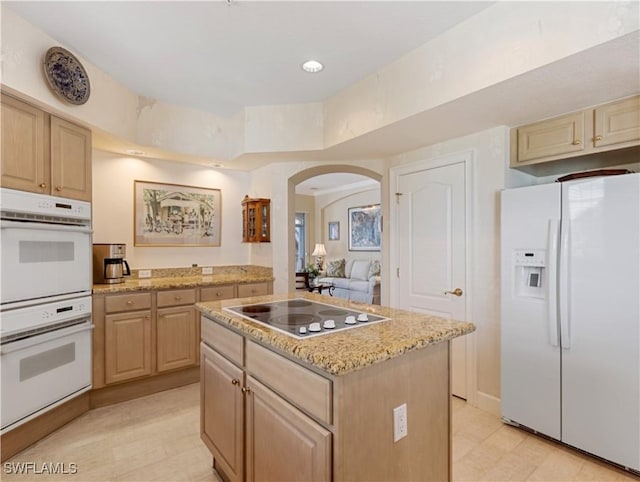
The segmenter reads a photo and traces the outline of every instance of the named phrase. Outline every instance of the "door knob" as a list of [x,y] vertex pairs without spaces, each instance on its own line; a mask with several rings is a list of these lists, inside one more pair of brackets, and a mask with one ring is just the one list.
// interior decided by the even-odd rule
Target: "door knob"
[[446,291],[443,293],[448,294],[452,294],[459,297],[463,295],[463,293],[462,289],[458,288],[457,288],[452,291]]

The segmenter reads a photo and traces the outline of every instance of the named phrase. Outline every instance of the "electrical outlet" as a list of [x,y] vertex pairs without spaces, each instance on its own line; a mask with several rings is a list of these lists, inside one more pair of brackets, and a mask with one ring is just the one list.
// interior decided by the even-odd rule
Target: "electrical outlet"
[[213,273],[213,267],[202,267],[202,274],[205,275],[212,275]]
[[138,278],[150,278],[151,276],[151,270],[139,270],[138,273]]
[[394,431],[394,442],[396,442],[408,435],[407,411],[407,407],[406,403],[405,403],[393,409]]

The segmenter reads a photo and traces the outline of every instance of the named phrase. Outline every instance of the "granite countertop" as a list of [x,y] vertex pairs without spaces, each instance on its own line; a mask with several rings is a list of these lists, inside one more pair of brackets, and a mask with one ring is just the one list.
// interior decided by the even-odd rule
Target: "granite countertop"
[[[340,376],[430,345],[455,338],[475,331],[475,324],[453,321],[438,317],[380,306],[355,303],[346,300],[304,292],[296,292],[295,296],[291,294],[272,295],[221,301],[197,303],[196,307],[206,316],[266,345],[271,346],[292,358],[311,365],[333,375]],[[226,307],[290,299],[295,298],[303,298],[374,314],[390,318],[390,320],[308,339],[298,339],[222,310]]]
[[93,294],[106,294],[146,290],[155,290],[177,288],[185,288],[205,286],[210,286],[234,283],[249,283],[256,282],[273,281],[273,276],[265,274],[246,272],[248,273],[222,273],[203,276],[176,276],[156,277],[143,279],[126,277],[124,283],[112,284],[97,284],[93,285]]

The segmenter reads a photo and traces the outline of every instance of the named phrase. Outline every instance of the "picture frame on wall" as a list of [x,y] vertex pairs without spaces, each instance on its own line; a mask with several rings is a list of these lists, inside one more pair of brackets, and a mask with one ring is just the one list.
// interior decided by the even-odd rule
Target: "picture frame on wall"
[[340,238],[340,223],[338,222],[329,222],[328,225],[328,239],[331,241],[339,240]]
[[349,251],[380,251],[381,241],[381,204],[374,205],[348,208],[349,239],[348,248]]
[[221,190],[217,189],[134,180],[134,245],[159,247],[163,246],[216,247],[221,245]]

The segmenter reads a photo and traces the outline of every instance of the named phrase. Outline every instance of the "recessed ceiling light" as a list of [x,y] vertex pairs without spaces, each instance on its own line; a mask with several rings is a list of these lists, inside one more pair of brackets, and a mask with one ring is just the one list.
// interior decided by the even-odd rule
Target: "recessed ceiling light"
[[312,73],[317,73],[323,70],[324,66],[323,64],[318,61],[314,60],[308,60],[302,64],[302,69],[307,72]]
[[145,154],[145,152],[143,151],[132,149],[127,149],[126,152],[128,154],[137,156],[141,156]]
[[210,163],[209,166],[213,168],[223,168],[224,166],[224,164],[218,163]]

